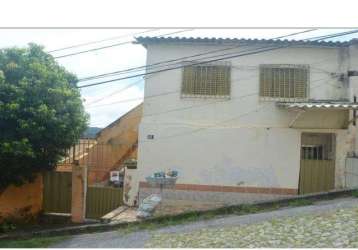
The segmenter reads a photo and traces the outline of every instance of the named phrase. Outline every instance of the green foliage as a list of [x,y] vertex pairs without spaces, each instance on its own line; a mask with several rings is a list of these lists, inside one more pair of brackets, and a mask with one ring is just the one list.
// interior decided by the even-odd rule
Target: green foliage
[[0,224],[0,233],[5,233],[16,229],[16,227],[13,223],[9,222],[6,222],[6,221]]
[[31,43],[27,49],[14,48],[0,49],[0,173],[0,191],[11,184],[20,185],[27,181],[32,181],[37,173],[48,170],[52,170],[59,159],[65,155],[65,149],[69,147],[76,142],[87,127],[88,116],[84,111],[79,91],[76,87],[77,78],[55,62],[52,56],[44,52],[42,47]]
[[358,198],[358,190],[356,190],[352,192],[352,196]]
[[305,206],[312,205],[313,203],[313,201],[312,200],[304,199],[296,199],[298,200],[294,200],[289,202],[289,206],[295,206],[293,207],[301,206]]
[[0,248],[45,248],[51,246],[51,245],[67,239],[69,237],[62,236],[58,236],[56,237],[41,237],[37,238],[37,237],[31,239],[11,240],[4,240],[0,241]]

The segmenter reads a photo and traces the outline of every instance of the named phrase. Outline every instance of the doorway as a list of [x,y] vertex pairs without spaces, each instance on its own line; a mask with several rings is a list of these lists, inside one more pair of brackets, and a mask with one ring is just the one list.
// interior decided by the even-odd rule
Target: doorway
[[305,194],[323,192],[334,189],[335,169],[335,145],[336,141],[335,134],[331,133],[302,133],[301,140],[301,155],[300,164],[299,187],[299,194]]

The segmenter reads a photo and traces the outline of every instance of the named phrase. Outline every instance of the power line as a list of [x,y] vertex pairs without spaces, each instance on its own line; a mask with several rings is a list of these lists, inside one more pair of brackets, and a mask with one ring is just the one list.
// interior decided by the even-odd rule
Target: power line
[[[109,95],[106,96],[99,99],[94,102],[90,103],[91,104],[97,103],[97,102],[102,100],[109,96],[113,96],[111,95],[119,93],[121,92],[137,84],[138,83],[134,83],[125,87],[125,88],[118,91],[115,91]],[[110,104],[112,104],[128,102],[132,102],[137,100],[141,100],[143,98],[130,98],[132,99],[116,102]],[[111,105],[109,104],[101,104],[103,105],[99,105],[92,107],[94,106],[86,107],[89,108],[94,108],[104,106]],[[177,93],[174,91],[175,92],[171,91],[173,92],[164,93],[164,95],[167,95],[173,93]],[[154,95],[156,96],[160,96],[160,94],[158,95]],[[141,81],[142,80],[138,81],[141,82]],[[148,98],[148,97],[149,96],[145,97]]]
[[[193,105],[185,107],[169,110],[162,112],[155,113],[133,117],[134,118],[141,117],[145,117],[159,115],[169,113],[171,112],[185,110],[200,107],[218,103],[225,102],[229,101],[230,100],[240,99],[244,97],[256,95],[260,94],[258,93],[260,92],[256,92],[236,97],[232,97],[228,100],[229,99],[221,99],[211,102],[198,105]],[[144,98],[130,98],[132,99],[123,100],[105,104],[94,106],[89,108],[93,108],[105,106],[121,103],[130,102],[138,100],[142,100]],[[179,90],[175,90],[177,91],[172,91],[154,95],[146,96],[144,97],[147,99],[155,98],[160,96],[164,96],[172,94],[178,93],[181,91]],[[330,77],[325,77],[327,78],[321,78],[310,82],[310,83],[317,82],[330,79]],[[311,90],[324,85],[327,84],[326,81],[325,83],[314,86],[310,86],[309,90]],[[332,78],[338,78],[338,76],[336,76]],[[333,85],[331,86],[338,87],[334,85]],[[241,80],[243,79],[238,79]]]
[[[130,102],[141,100],[145,97],[140,97],[127,99],[123,100],[117,101],[110,103],[103,104],[92,106],[91,105],[99,102],[105,99],[114,95],[122,92],[138,84],[139,83],[143,82],[144,79],[139,79],[141,80],[132,83],[118,90],[111,92],[111,93],[93,101],[94,102],[86,103],[85,106],[87,108],[95,108],[99,107],[112,105],[114,104]],[[172,91],[154,95],[146,96],[146,98],[149,98],[167,95],[180,92],[180,90],[176,90],[178,91]],[[246,80],[252,78],[250,77],[246,78],[242,78],[237,80]],[[309,64],[311,68],[316,68],[311,66],[315,64],[316,63]],[[231,66],[234,67],[232,68],[238,69],[238,67]],[[332,86],[337,87],[337,86],[332,84]],[[258,68],[260,67],[256,67],[254,68]],[[323,61],[328,61],[326,60],[325,60]],[[320,61],[318,62],[323,62],[321,61]]]
[[[162,67],[164,67],[160,65],[163,64],[177,61],[185,59],[189,59],[191,58],[200,56],[219,52],[229,50],[235,49],[242,46],[241,44],[238,46],[236,46],[228,48],[218,49],[192,55],[173,59],[168,60],[155,63],[149,65],[145,65],[137,67],[130,68],[125,70],[111,72],[90,77],[79,79],[79,81],[86,81],[105,77],[110,76],[126,73],[133,71],[141,71],[145,69]],[[274,39],[279,39],[304,33],[311,32],[316,30],[318,29],[309,29],[311,30],[300,31],[302,32],[297,32],[286,35],[273,38]],[[165,65],[163,66],[167,66],[169,65]],[[175,64],[170,64],[173,65]]]
[[116,94],[120,93],[140,83],[144,81],[145,80],[141,78],[140,80],[139,78],[139,80],[132,83],[126,86],[125,87],[118,90],[114,91],[107,95],[97,99],[90,103],[88,103],[88,105],[92,105],[93,104],[101,101]]
[[[268,104],[262,106],[258,108],[242,114],[226,120],[220,121],[216,123],[210,125],[206,127],[199,128],[189,132],[185,132],[179,133],[172,135],[156,138],[156,140],[161,140],[165,139],[174,138],[180,136],[190,135],[210,128],[214,128],[221,124],[224,124],[232,121],[243,117],[244,116],[248,115],[254,112],[257,112],[262,109],[270,105],[272,103],[268,103]],[[144,141],[142,140],[137,142],[144,143],[149,143],[152,141]]]
[[[328,38],[326,34],[325,36],[320,36],[306,39],[302,39],[302,41],[306,41],[312,39],[316,39],[311,41],[316,41],[330,38],[333,36],[331,35],[330,34]],[[207,59],[214,58],[220,56],[228,55],[232,55],[234,53],[224,53],[226,54],[215,55],[207,57],[199,58],[200,59]],[[334,34],[338,34],[332,37],[346,35],[348,34],[351,34],[351,31],[347,32],[337,33]],[[241,45],[235,47],[222,49],[220,50],[228,50],[237,48],[241,46]],[[284,36],[282,36],[279,38],[286,37],[297,34],[298,33],[294,33]],[[263,47],[254,49],[254,50],[259,49],[263,49],[268,47],[266,46]],[[309,30],[301,32],[302,33],[306,32],[310,32],[314,30],[313,28],[313,30]],[[164,66],[176,65],[179,63],[173,63],[175,64],[166,65]],[[289,47],[292,45],[288,45],[286,46],[281,46],[283,47],[282,48]],[[281,48],[282,47],[275,47],[272,49],[277,49]],[[248,50],[245,51],[252,51],[252,49]],[[278,38],[274,38],[270,40],[273,40]],[[193,56],[191,56],[186,57],[189,58]],[[198,56],[199,54],[195,55]],[[209,53],[211,52],[206,52]],[[206,53],[201,53],[204,54]],[[217,51],[219,51],[218,49]],[[243,52],[245,52],[244,50]],[[241,51],[240,53],[242,53]],[[203,63],[205,63],[204,61]]]
[[[128,118],[129,119],[134,119],[139,118],[148,117],[165,114],[169,113],[174,112],[196,108],[198,108],[214,104],[223,103],[227,103],[228,100],[223,100],[221,99],[213,102],[197,105],[193,105],[181,108],[173,109],[162,112],[155,113],[144,115],[139,115]],[[230,119],[219,122],[219,124],[228,122],[229,121],[237,119],[241,117],[249,114],[253,112],[257,112],[257,111],[262,108],[262,107],[248,112]],[[237,100],[251,96],[254,96],[259,94],[259,92],[256,92],[244,95],[242,95],[237,97],[233,97],[229,100]],[[161,137],[158,139],[163,139],[175,137],[193,133],[193,131],[189,132],[186,132],[169,136],[167,137]],[[194,133],[202,131],[211,127],[214,127],[218,124],[215,124],[208,127],[207,127],[196,129]],[[327,83],[323,83],[312,87],[310,87],[310,90],[324,85]],[[329,79],[330,78],[323,78],[310,82],[316,82]],[[263,106],[267,106],[271,104],[273,102],[271,102]],[[142,142],[150,142],[148,141],[139,141]],[[333,77],[337,79],[338,76]]]
[[[158,139],[160,140],[172,138],[180,136],[182,136],[197,133],[203,130],[205,130],[216,126],[221,124],[230,122],[231,121],[236,120],[250,114],[254,112],[257,112],[265,107],[269,106],[269,104],[265,104],[267,105],[263,105],[260,107],[250,111],[234,117],[229,119],[218,122],[208,126],[207,127],[199,128],[189,132],[178,133],[173,135],[165,136],[157,138],[155,139],[158,140]],[[143,143],[149,142],[151,141],[137,141]]]
[[[109,95],[104,96],[93,102],[87,104],[85,105],[90,105],[102,100],[106,98],[122,92],[129,88],[130,88],[143,81],[143,79],[140,79],[140,80],[128,85],[123,88],[122,89],[111,92]],[[139,97],[141,98],[133,98],[125,100],[117,101],[112,103],[96,105],[97,106],[86,106],[86,108],[93,108],[115,104],[120,103],[130,102],[138,100],[142,100],[143,98]],[[310,64],[310,68],[316,68],[312,66],[312,65],[326,61],[330,59],[330,58],[327,59],[322,61],[322,60],[315,62],[314,62]],[[244,78],[241,78],[233,80],[233,82],[237,81],[238,80],[242,81],[243,80],[251,79],[253,77],[248,77]],[[163,95],[167,95],[173,93],[177,93],[181,91],[179,90],[175,91],[172,91],[164,93],[163,94]],[[159,96],[162,94],[155,94],[157,95],[147,96],[145,97],[148,98],[149,98],[153,96]],[[236,67],[232,65],[230,66],[235,69],[239,69],[239,67]],[[252,76],[256,76],[256,73],[252,75]],[[146,78],[150,78],[152,76],[150,76]],[[259,68],[257,67],[256,67],[254,68]]]
[[[255,51],[244,53],[235,54],[229,53],[223,55],[231,55],[225,57],[204,61],[189,64],[177,66],[175,67],[163,69],[160,70],[147,72],[130,76],[119,78],[109,80],[80,86],[78,86],[78,88],[82,88],[94,86],[103,84],[115,81],[118,81],[133,78],[135,77],[149,75],[177,69],[182,68],[186,66],[192,66],[197,65],[214,62],[226,59],[229,59],[239,57],[256,54],[269,51],[285,48],[292,46],[293,45],[284,45],[286,46],[272,47],[262,47]],[[319,39],[313,40],[314,41],[336,37],[349,34],[358,33],[358,29],[353,31],[340,33],[336,33],[324,36],[320,36]],[[311,39],[315,39],[315,37],[313,38],[308,38]],[[216,57],[220,55],[215,56]],[[309,39],[304,39],[307,40]]]
[[64,47],[58,49],[50,50],[52,51],[47,51],[47,53],[51,53],[55,52],[69,49],[76,48],[89,45],[103,42],[107,41],[114,40],[125,37],[132,36],[133,36],[146,33],[156,31],[161,29],[151,29],[145,31],[133,33],[129,33],[119,36],[112,37],[96,41],[89,42],[77,44],[75,45]]
[[[95,108],[112,105],[115,104],[124,103],[142,100],[145,98],[143,97],[136,97],[138,98],[133,98],[117,101],[109,103],[101,104],[93,106],[86,106],[87,109]],[[146,99],[149,99],[161,96],[164,96],[177,93],[180,93],[181,90],[174,90],[176,91],[171,91],[153,95],[145,96]],[[238,79],[234,80],[233,82],[245,80],[253,78],[255,76],[253,75],[252,75],[253,77],[250,77]],[[331,78],[322,78],[320,79],[309,82],[311,83],[329,79]],[[316,86],[312,87],[310,85],[310,89],[316,88]],[[331,85],[338,88],[338,86],[331,84],[329,85]],[[324,84],[328,84],[330,83],[326,83]],[[256,77],[256,72],[255,75]]]
[[[132,83],[128,85],[123,88],[114,91],[109,94],[102,97],[90,103],[86,103],[85,106],[87,108],[94,108],[111,105],[121,103],[131,102],[141,100],[143,100],[143,97],[133,98],[128,99],[114,102],[92,106],[91,105],[99,102],[105,99],[114,95],[122,92],[144,81],[144,79],[139,79],[141,80]],[[148,96],[145,97],[147,98],[155,97],[163,95],[167,95],[180,92],[180,90],[176,91],[172,91],[154,95]],[[237,80],[246,80],[252,78],[250,77],[246,78],[242,78]],[[312,63],[311,65],[310,63],[310,68],[314,68],[316,67],[311,66],[317,63]],[[235,69],[239,69],[239,67],[236,67],[232,65],[231,67]],[[257,70],[259,67],[254,66]],[[331,86],[338,87],[334,85],[333,85]],[[319,61],[320,63],[323,61]],[[326,61],[328,60],[323,60]]]
[[[137,82],[129,85],[124,88],[119,90],[120,91],[115,91],[106,96],[103,97],[91,103],[89,103],[90,105],[94,103],[96,103],[106,98],[107,97],[113,96],[113,95],[121,92],[131,87],[136,85],[137,84],[143,80],[141,80]],[[285,37],[291,36],[304,33],[313,31],[318,29],[309,29],[311,30],[307,30],[299,32],[292,33],[288,35],[280,36],[273,39],[279,39]],[[207,52],[205,53],[200,53],[202,54],[213,53],[211,52]],[[178,60],[180,59],[176,59],[174,60]],[[223,49],[218,50],[220,51]],[[217,49],[216,51],[218,51]]]
[[[166,112],[160,112],[162,113],[154,114],[150,114],[147,116],[157,115],[165,113]],[[336,34],[337,35],[332,36],[334,35],[325,36],[325,38],[329,37],[333,37],[340,36]],[[193,108],[195,107],[185,107],[185,109]],[[310,89],[312,89],[320,86],[315,86]],[[201,106],[203,105],[196,105],[196,107]],[[170,112],[174,112],[172,111],[174,110],[170,111]],[[354,33],[356,32],[351,32]],[[319,79],[322,80],[324,79]],[[341,35],[343,34],[339,34]],[[256,92],[255,94],[257,94]],[[147,96],[146,98],[148,98]]]
[[[197,133],[203,130],[209,129],[210,128],[215,127],[218,125],[232,121],[240,118],[250,114],[254,112],[257,112],[265,107],[269,106],[271,104],[269,103],[265,105],[263,105],[260,107],[247,112],[234,117],[229,119],[225,120],[212,124],[208,125],[208,126],[195,129],[192,131],[179,133],[167,136],[160,137],[155,139],[156,141],[166,139],[178,137],[187,135]],[[145,141],[141,140],[140,142],[138,139],[138,143],[153,143],[150,141]],[[130,144],[125,144],[128,145],[132,145]]]
[[[110,48],[127,44],[134,42],[133,40],[129,41],[114,44],[106,46],[104,46],[87,50],[76,52],[68,54],[57,56],[53,58],[57,59],[72,56],[77,55],[94,51],[96,51],[104,49]],[[175,34],[190,31],[194,29],[189,29],[191,30],[185,30],[173,32],[172,33],[162,34],[154,37],[158,37],[162,36]]]

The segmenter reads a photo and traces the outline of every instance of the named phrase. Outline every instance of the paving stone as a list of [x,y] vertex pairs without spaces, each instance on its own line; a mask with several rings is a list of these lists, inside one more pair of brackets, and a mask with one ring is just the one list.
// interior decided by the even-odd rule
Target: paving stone
[[239,248],[284,247],[294,247],[298,248],[303,247],[335,247],[339,248],[348,247],[358,247],[358,208],[349,209],[341,209],[334,212],[316,215],[304,215],[288,218],[283,218],[247,225],[219,228],[203,229],[188,233],[155,233],[151,239],[146,245],[146,247],[188,247],[197,248],[214,247]]

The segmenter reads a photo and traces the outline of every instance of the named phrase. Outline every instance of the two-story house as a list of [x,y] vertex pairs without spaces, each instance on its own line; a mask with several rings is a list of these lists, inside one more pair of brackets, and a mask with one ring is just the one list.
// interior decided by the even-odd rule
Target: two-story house
[[231,39],[138,37],[136,41],[147,49],[147,74],[142,117],[139,130],[138,169],[132,179],[131,200],[141,199],[153,191],[144,178],[156,172],[174,168],[180,173],[175,188],[164,191],[164,197],[171,199],[239,203],[270,199],[331,190],[345,187],[345,161],[347,156],[357,153],[355,113],[358,106],[355,102],[358,94],[358,44],[356,40],[344,42]]

